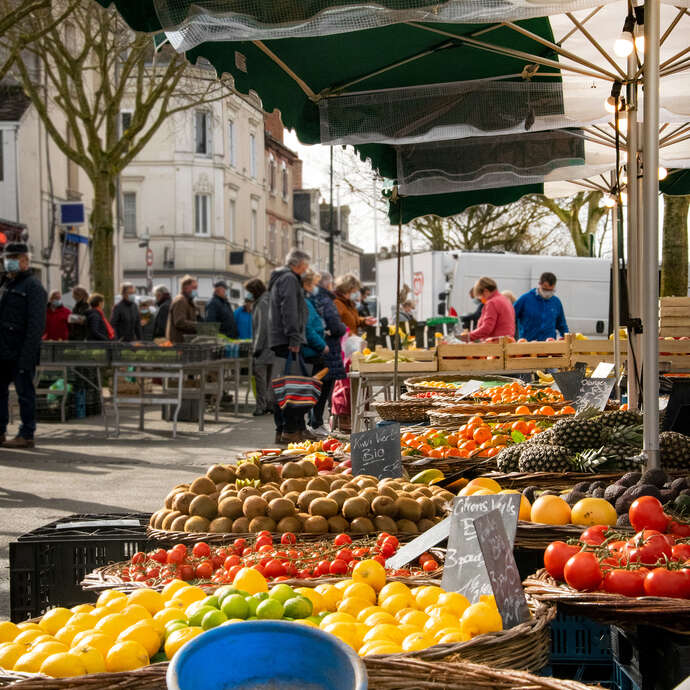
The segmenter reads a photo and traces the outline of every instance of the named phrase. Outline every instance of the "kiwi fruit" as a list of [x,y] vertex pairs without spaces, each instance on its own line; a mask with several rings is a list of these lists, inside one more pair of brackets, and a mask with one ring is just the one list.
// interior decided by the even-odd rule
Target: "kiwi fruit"
[[273,500],[278,498],[278,499],[282,498],[282,494],[278,491],[274,490],[269,490],[261,494],[261,497],[269,503]]
[[231,484],[226,487],[220,492],[220,496],[221,500],[227,497],[237,497],[238,493],[237,489]]
[[345,501],[348,497],[347,492],[340,490],[332,490],[326,497],[333,500],[338,504],[339,509],[341,509]]
[[426,486],[423,486],[416,490],[416,492],[421,492],[424,496],[428,497],[432,497],[433,493],[430,488]]
[[266,516],[257,516],[250,520],[249,527],[249,532],[254,533],[260,532],[265,530],[271,532],[276,532],[276,522],[272,519]]
[[373,522],[369,518],[365,517],[358,517],[351,521],[350,527],[350,531],[353,533],[362,534],[376,531]]
[[299,464],[298,462],[286,462],[283,466],[281,475],[283,479],[287,479],[304,477],[305,475],[303,468]]
[[264,483],[260,489],[264,491],[269,490],[273,490],[279,492],[280,492],[280,483],[278,482],[267,482],[269,483]]
[[301,493],[296,491],[293,491],[286,493],[283,497],[289,500],[295,505],[297,505],[298,499],[300,494]]
[[295,463],[302,469],[304,477],[317,477],[318,471],[314,463],[308,460],[300,460]]
[[375,515],[386,516],[393,518],[397,516],[397,509],[394,499],[387,495],[379,495],[371,502],[371,510]]
[[343,479],[335,479],[331,484],[331,491],[341,489],[348,483],[347,480]]
[[354,519],[366,516],[369,512],[370,507],[367,499],[362,497],[355,497],[351,498],[348,498],[344,503],[342,507],[342,513],[345,518],[349,520],[354,520]]
[[383,486],[379,486],[378,491],[379,495],[391,498],[392,500],[396,500],[398,496],[397,491],[389,485],[385,485]]
[[161,529],[166,530],[171,530],[172,523],[178,518],[186,515],[178,511],[170,511],[164,518],[161,523]]
[[269,502],[267,512],[268,516],[278,523],[284,518],[293,516],[295,512],[295,507],[293,502],[285,498],[277,497]]
[[429,519],[435,515],[435,507],[430,498],[423,496],[416,499],[416,501],[420,507],[421,511],[421,517]]
[[360,496],[365,499],[371,504],[375,498],[379,497],[378,489],[373,487],[367,487],[361,491]]
[[340,533],[348,531],[349,527],[348,521],[340,515],[336,515],[328,518],[328,531],[332,533]]
[[455,496],[454,494],[444,489],[444,490],[440,492],[439,491],[437,495],[444,499],[446,502],[450,502],[454,500]]
[[395,500],[395,505],[400,519],[405,519],[416,523],[422,516],[422,510],[420,505],[414,499],[402,497]]
[[237,533],[245,533],[249,532],[249,520],[245,517],[241,517],[234,520],[232,526],[232,532]]
[[221,497],[218,506],[218,512],[219,516],[229,518],[234,520],[243,515],[243,503],[238,497]]
[[422,518],[417,522],[417,526],[420,533],[424,532],[431,528],[435,524],[432,519]]
[[368,477],[364,476],[365,477],[360,478],[358,482],[357,481],[358,486],[362,489],[372,488],[377,489],[378,487],[378,482],[373,478]]
[[301,492],[301,483],[295,478],[292,478],[284,480],[280,486],[280,490],[283,495],[294,491]]
[[249,497],[256,496],[260,496],[260,492],[257,488],[248,486],[240,489],[238,493],[238,497],[242,502],[246,501]]
[[218,512],[218,507],[217,502],[213,500],[208,496],[203,494],[196,497],[191,503],[189,511],[190,516],[197,516],[202,517],[210,521],[216,517]]
[[217,485],[219,483],[229,483],[235,479],[234,472],[231,472],[227,466],[219,464],[214,464],[206,471],[206,476]]
[[448,502],[443,498],[438,495],[430,499],[434,506],[435,507],[436,515],[443,515],[448,509]]
[[219,495],[227,486],[231,485],[227,482],[219,482],[221,483],[216,483],[216,491]]
[[304,520],[304,531],[308,533],[313,533],[320,534],[328,532],[328,522],[326,518],[320,515],[314,515],[316,516],[311,516]]
[[163,521],[170,511],[166,509],[162,509],[152,514],[150,519],[149,524],[153,529],[160,529]]
[[390,517],[386,515],[376,515],[374,518],[374,524],[377,531],[386,532],[390,534],[396,534],[398,529],[396,522]]
[[298,533],[302,531],[302,522],[297,517],[293,516],[288,516],[283,518],[278,522],[277,527],[277,531],[282,533],[287,532]]
[[259,466],[251,462],[246,462],[238,466],[236,472],[237,478],[243,480],[260,480],[261,476],[261,471]]
[[216,491],[215,483],[209,477],[203,476],[195,479],[190,486],[188,490],[197,495],[204,494],[209,494]]
[[173,502],[173,509],[182,513],[188,514],[190,506],[192,502],[197,495],[188,491],[186,491],[178,494]]
[[205,495],[214,502],[217,503],[221,492],[217,491],[210,494]]
[[260,477],[261,481],[265,484],[273,482],[277,484],[281,481],[281,476],[280,467],[274,464],[270,464],[266,463],[268,464],[263,464],[260,468]]
[[178,494],[182,493],[186,490],[175,489],[169,493],[166,497],[164,504],[165,508],[169,509],[173,509],[174,501]]
[[330,483],[321,477],[315,477],[310,479],[306,487],[306,490],[313,491],[318,491],[326,493],[330,492]]
[[406,533],[415,534],[419,532],[417,525],[414,521],[407,519],[399,519],[397,522],[397,526],[400,533]]
[[232,526],[233,522],[230,518],[224,517],[219,517],[210,522],[208,531],[212,533],[228,533],[232,532]]
[[319,515],[328,518],[335,516],[339,511],[339,506],[335,500],[324,497],[322,498],[316,498],[310,502],[308,510],[311,515]]
[[299,496],[297,504],[301,511],[307,511],[312,501],[318,498],[325,497],[325,492],[312,491],[304,490]]
[[244,501],[243,506],[243,513],[250,521],[254,518],[260,516],[265,516],[268,506],[267,501],[260,496],[251,496]]

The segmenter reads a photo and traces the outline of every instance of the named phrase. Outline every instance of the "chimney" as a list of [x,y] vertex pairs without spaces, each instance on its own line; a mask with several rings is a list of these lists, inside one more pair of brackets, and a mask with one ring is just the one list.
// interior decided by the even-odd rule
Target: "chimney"
[[293,189],[298,190],[303,189],[303,161],[298,158],[293,162],[292,174],[293,172]]
[[282,122],[281,115],[279,110],[275,110],[271,113],[264,113],[265,130],[273,139],[283,144],[284,142],[284,128]]

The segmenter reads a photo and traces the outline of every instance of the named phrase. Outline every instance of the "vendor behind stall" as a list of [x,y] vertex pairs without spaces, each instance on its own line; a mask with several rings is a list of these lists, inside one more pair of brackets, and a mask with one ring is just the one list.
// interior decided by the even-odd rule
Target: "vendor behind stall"
[[181,279],[180,290],[180,294],[175,297],[171,304],[166,333],[168,339],[173,343],[184,343],[184,334],[196,334],[198,318],[197,311],[193,300],[197,297],[198,282],[196,278],[187,275]]
[[238,332],[232,308],[227,298],[227,285],[225,281],[221,280],[214,283],[214,294],[206,306],[205,315],[205,322],[220,323],[219,332],[226,337],[234,339],[238,337]]

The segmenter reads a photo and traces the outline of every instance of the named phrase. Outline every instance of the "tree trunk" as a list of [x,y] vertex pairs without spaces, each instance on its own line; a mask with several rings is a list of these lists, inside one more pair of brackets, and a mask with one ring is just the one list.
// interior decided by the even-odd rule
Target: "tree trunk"
[[687,296],[688,288],[688,214],[690,203],[690,196],[672,196],[664,195],[663,247],[662,252],[661,296]]
[[114,257],[113,240],[114,230],[113,205],[115,198],[115,184],[109,175],[105,174],[93,181],[94,192],[93,209],[91,216],[92,250],[92,270],[94,290],[104,295],[106,308],[109,311],[113,303],[114,291]]
[[568,228],[577,256],[581,257],[583,256],[590,257],[590,251],[586,241],[586,237],[582,230],[578,219],[574,217],[568,225]]

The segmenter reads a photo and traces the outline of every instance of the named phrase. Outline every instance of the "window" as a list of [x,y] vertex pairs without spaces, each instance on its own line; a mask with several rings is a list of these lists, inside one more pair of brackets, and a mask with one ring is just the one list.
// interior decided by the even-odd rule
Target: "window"
[[277,240],[275,223],[271,222],[269,229],[269,259],[272,261],[276,261],[277,257]]
[[236,202],[234,199],[230,199],[229,204],[229,215],[228,224],[229,238],[228,238],[230,242],[235,242],[236,226]]
[[274,194],[276,190],[276,162],[273,154],[270,154],[269,159],[269,189],[270,193]]
[[124,192],[122,199],[123,219],[124,237],[129,238],[137,238],[137,196],[135,192]]
[[255,179],[257,176],[256,151],[256,138],[254,134],[250,134],[249,139],[249,149],[250,159],[250,176]]
[[195,111],[195,153],[201,155],[211,155],[210,128],[210,113],[206,111]]
[[286,164],[283,161],[282,166],[281,180],[282,188],[282,195],[284,200],[288,200],[288,194],[289,190],[288,185],[288,173]]
[[236,166],[236,139],[235,126],[233,121],[229,121],[228,126],[228,154],[229,164],[232,168]]
[[124,111],[120,113],[120,136],[122,136],[127,129],[131,126],[132,116],[132,112]]
[[195,213],[195,235],[202,236],[208,236],[210,233],[210,196],[206,194],[196,194],[194,207]]
[[251,249],[256,250],[258,242],[258,213],[256,209],[251,209],[250,234],[250,243]]

